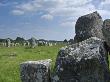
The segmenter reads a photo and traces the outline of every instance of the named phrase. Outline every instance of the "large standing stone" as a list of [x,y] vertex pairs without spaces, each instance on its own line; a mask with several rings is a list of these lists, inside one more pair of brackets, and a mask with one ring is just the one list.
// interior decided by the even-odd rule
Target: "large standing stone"
[[110,47],[110,19],[106,19],[103,24],[103,29],[102,29],[105,41],[106,41],[108,46]]
[[29,41],[26,41],[26,45],[29,46],[30,45]]
[[10,47],[11,46],[11,42],[9,38],[7,39],[6,40],[6,47]]
[[87,39],[91,37],[97,37],[101,39],[103,39],[103,36],[101,28],[102,29],[103,22],[101,16],[96,12],[92,12],[94,13],[89,14],[79,17],[77,21],[75,26],[75,30],[76,36],[75,35],[74,41],[75,43],[80,42]]
[[50,82],[50,70],[51,60],[49,59],[47,60],[33,61],[31,61],[25,62],[20,65],[21,71],[21,78],[22,82]]
[[79,43],[74,44],[70,46],[63,48],[59,51],[56,61],[55,69],[55,73],[54,73],[52,78],[52,82],[110,82],[109,75],[109,71],[108,60],[107,53],[104,47],[103,42],[102,40],[95,37],[91,37],[93,38],[90,38],[86,40]]

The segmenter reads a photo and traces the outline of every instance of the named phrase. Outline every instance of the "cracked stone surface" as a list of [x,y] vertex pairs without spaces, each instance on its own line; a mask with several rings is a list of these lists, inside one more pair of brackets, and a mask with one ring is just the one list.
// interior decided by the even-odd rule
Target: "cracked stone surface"
[[87,39],[91,37],[97,37],[101,39],[103,39],[103,35],[102,30],[103,22],[102,18],[99,14],[98,12],[94,12],[80,17],[79,17],[77,21],[75,26],[75,30],[76,36],[74,38],[74,43],[80,42]]
[[92,37],[79,43],[73,44],[69,46],[67,46],[61,49],[58,54],[56,61],[54,74],[53,74],[52,78],[52,82],[110,82],[109,75],[109,70],[107,53],[104,47],[103,42],[101,39],[94,37]]
[[50,69],[51,61],[53,60],[48,59],[47,60],[33,61],[29,61],[25,62],[20,65],[21,74],[21,78],[22,82],[50,82]]

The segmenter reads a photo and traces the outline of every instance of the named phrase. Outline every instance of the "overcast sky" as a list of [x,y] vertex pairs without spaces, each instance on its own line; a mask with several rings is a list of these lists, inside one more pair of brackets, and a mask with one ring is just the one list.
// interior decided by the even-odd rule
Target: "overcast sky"
[[18,36],[23,37],[27,39],[33,37],[34,37],[37,39],[43,39],[60,40],[64,40],[65,38],[67,39],[74,38],[75,33],[74,26],[75,28],[75,23],[78,18],[79,17],[86,14],[93,12],[97,10],[99,12],[103,19],[110,18],[110,0],[0,0],[0,38],[7,38],[9,37],[14,39]]

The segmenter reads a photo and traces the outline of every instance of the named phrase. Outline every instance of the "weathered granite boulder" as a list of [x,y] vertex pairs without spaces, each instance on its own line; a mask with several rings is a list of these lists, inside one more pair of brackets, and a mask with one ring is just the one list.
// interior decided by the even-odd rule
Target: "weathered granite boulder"
[[106,41],[108,46],[110,47],[110,19],[106,19],[103,24],[103,29],[102,30],[104,37],[105,41]]
[[6,40],[6,47],[10,47],[11,45],[11,41],[8,37]]
[[22,82],[50,82],[50,70],[51,60],[49,59],[47,60],[33,61],[31,61],[25,62],[20,65],[21,73],[21,78]]
[[110,82],[109,75],[109,71],[108,60],[107,53],[104,47],[103,42],[101,39],[94,37],[92,37],[88,39],[79,43],[73,44],[72,45],[61,49],[59,52],[56,60],[55,69],[54,69],[55,71],[52,78],[52,82]]
[[101,17],[98,12],[94,12],[92,13],[79,17],[77,21],[75,26],[75,30],[76,36],[74,37],[74,41],[75,43],[80,42],[87,39],[91,37],[97,37],[101,39],[103,39],[102,29],[103,21]]

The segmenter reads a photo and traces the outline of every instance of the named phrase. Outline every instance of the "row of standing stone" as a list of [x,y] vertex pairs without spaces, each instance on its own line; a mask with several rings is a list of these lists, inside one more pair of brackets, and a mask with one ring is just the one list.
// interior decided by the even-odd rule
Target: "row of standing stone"
[[11,47],[22,46],[27,47],[34,48],[38,46],[53,46],[54,45],[63,44],[63,40],[62,42],[58,42],[56,41],[57,42],[53,41],[55,42],[48,41],[44,40],[46,41],[43,40],[41,41],[34,39],[36,38],[31,38],[31,39],[20,42],[15,42],[17,41],[13,42],[15,41],[10,41],[12,40],[8,38],[6,39],[5,40],[5,41],[0,43],[1,46],[6,47]]

